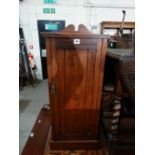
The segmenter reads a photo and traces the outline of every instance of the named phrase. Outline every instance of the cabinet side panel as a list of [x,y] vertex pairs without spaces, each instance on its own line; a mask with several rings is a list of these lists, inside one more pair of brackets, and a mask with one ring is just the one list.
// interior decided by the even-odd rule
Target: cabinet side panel
[[92,107],[93,111],[93,115],[94,117],[92,119],[93,125],[93,129],[94,135],[97,135],[98,133],[98,126],[99,120],[97,119],[100,114],[100,109],[98,109],[98,107],[100,104],[100,102],[98,102],[98,98],[100,93],[99,86],[99,84],[100,80],[103,80],[101,79],[100,78],[101,71],[102,72],[100,67],[102,59],[101,60],[102,52],[101,48],[102,46],[102,39],[99,39],[97,45],[97,51],[96,56],[95,69],[94,76],[93,91],[93,100],[92,98],[93,103]]
[[65,88],[64,83],[65,67],[65,51],[63,49],[59,49],[59,51],[57,48],[56,57],[56,58],[58,70],[57,72],[58,76],[57,75],[58,79],[57,91],[58,95],[58,102],[56,106],[58,107],[59,123],[59,129],[58,133],[59,133],[58,137],[64,132],[65,124],[66,126],[64,119],[65,118],[64,113],[64,107],[65,107],[64,103],[64,99],[65,95],[64,97]]
[[92,136],[90,137],[94,138],[97,136],[95,135],[94,134],[94,122],[92,121],[95,116],[94,114],[95,114],[94,110],[95,110],[93,107],[95,103],[93,101],[93,90],[95,74],[94,75],[95,71],[96,57],[96,53],[98,52],[94,51],[88,51],[88,55],[87,70],[87,74],[86,89],[86,93],[85,110],[85,127],[84,125],[85,130],[86,130],[92,134]]

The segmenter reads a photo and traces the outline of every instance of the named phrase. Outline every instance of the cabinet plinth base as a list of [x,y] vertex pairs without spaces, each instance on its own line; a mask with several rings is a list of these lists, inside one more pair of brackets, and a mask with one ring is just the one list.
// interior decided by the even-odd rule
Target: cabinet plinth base
[[83,140],[79,141],[79,140],[77,141],[50,141],[50,148],[53,149],[99,149],[100,147],[100,142],[95,140],[91,141],[92,140],[87,141]]

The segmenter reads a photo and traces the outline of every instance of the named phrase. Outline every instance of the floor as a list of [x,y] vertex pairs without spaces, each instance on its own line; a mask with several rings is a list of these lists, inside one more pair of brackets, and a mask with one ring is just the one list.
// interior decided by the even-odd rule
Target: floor
[[[107,155],[107,150],[105,146],[105,144],[103,148],[97,149],[78,150],[71,149],[63,150],[55,150],[50,148],[51,136],[51,130],[50,115],[50,111],[46,109],[41,109],[40,113],[39,113],[36,121],[33,127],[32,132],[34,133],[34,137],[29,137],[27,142],[22,153],[22,155]],[[40,124],[39,121],[39,120],[41,120]]]
[[50,151],[46,154],[44,155],[106,155],[107,154],[105,150],[71,150],[63,151],[65,150],[61,151],[62,150],[58,151]]
[[24,86],[23,88],[24,89],[20,91],[19,96],[19,138],[19,149],[20,155],[22,151],[29,135],[32,128],[34,124],[39,112],[43,105],[48,103],[48,87],[47,80],[44,80],[36,84],[34,89],[31,85]]
[[87,150],[51,150],[49,145],[48,144],[45,152],[45,155],[107,155],[108,152],[107,151],[104,147],[104,149],[98,149],[94,150],[96,149],[92,150],[91,149]]
[[[20,121],[19,128],[19,137],[20,135],[19,144],[19,150],[20,154],[21,154],[24,147],[31,131],[40,111],[43,106],[43,105],[48,103],[48,85],[47,80],[43,80],[35,85],[35,88],[34,88],[30,85],[24,87],[23,90],[20,91],[19,100],[19,123]],[[99,151],[91,150],[77,151],[73,150],[63,151],[55,151],[57,152],[52,151],[49,149],[47,149],[46,155],[57,155],[61,153],[61,155],[104,155],[106,154],[105,150],[97,150]],[[35,148],[34,144],[33,146],[32,144],[31,148],[33,147]],[[128,152],[126,152],[122,155],[126,154],[127,155]],[[132,154],[133,155],[135,153],[131,153],[129,152],[130,155]]]

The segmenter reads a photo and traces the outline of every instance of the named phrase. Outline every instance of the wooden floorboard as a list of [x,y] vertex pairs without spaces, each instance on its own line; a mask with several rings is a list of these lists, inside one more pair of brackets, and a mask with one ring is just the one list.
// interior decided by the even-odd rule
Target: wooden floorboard
[[49,116],[50,115],[49,111],[45,109],[41,109],[41,110],[37,118],[33,128],[31,131],[31,133],[28,139],[21,155],[42,155],[44,154],[47,142],[47,139],[49,132],[51,124]]

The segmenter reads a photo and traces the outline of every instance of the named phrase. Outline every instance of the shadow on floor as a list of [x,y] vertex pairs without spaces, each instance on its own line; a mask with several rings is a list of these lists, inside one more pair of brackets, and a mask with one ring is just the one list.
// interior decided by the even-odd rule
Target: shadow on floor
[[27,86],[32,86],[30,87],[35,88],[41,84],[42,80],[33,79],[35,80],[31,83],[33,84],[31,84],[27,81],[25,81],[21,84],[23,85],[20,85],[20,87],[19,91],[21,91]]
[[24,109],[28,106],[31,101],[32,100],[19,100],[19,109],[20,113],[22,113]]

